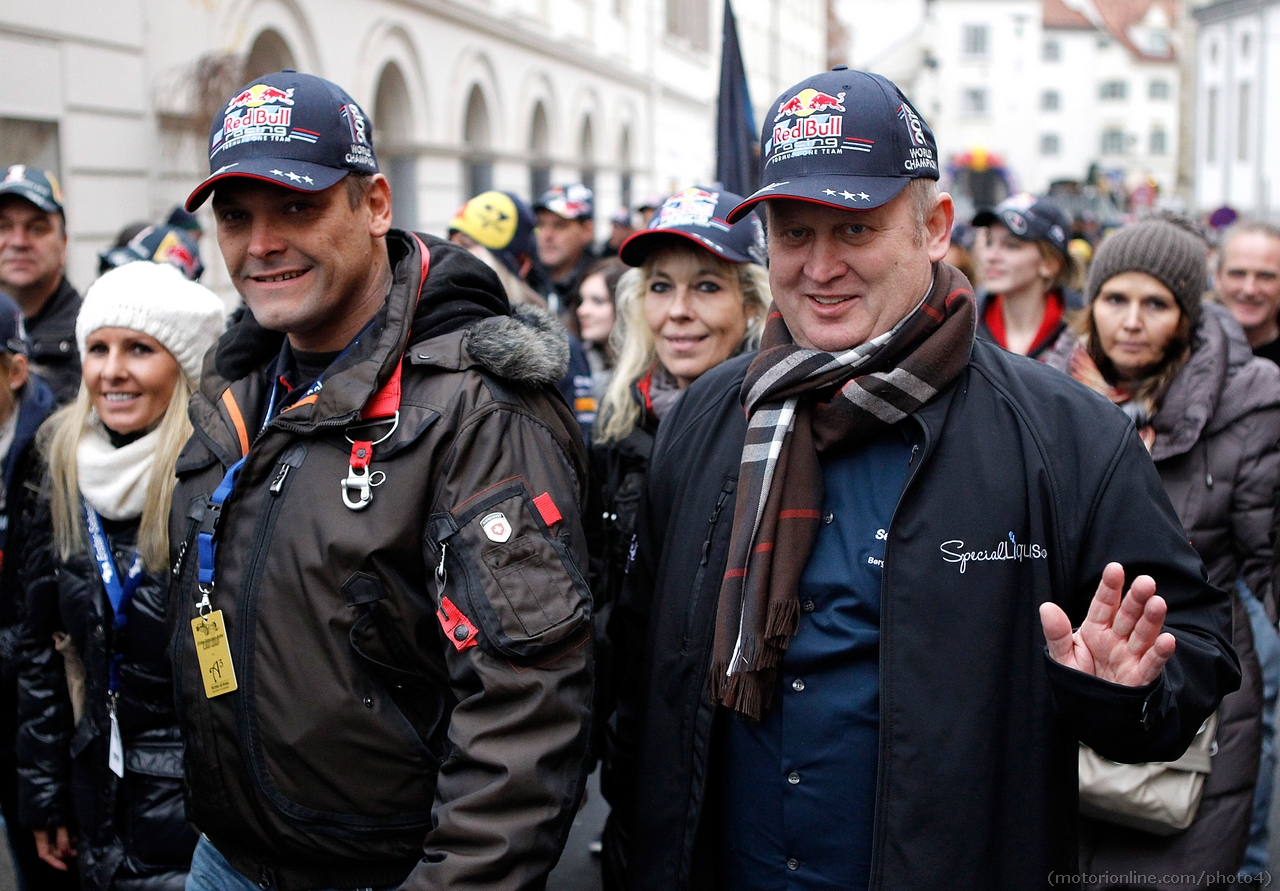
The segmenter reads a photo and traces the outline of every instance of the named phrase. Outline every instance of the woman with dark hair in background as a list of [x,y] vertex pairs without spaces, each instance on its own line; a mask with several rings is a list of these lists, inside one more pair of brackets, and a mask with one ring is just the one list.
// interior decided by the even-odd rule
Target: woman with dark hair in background
[[616,257],[609,257],[598,262],[588,270],[579,288],[580,302],[576,310],[585,354],[591,371],[593,396],[598,402],[602,399],[612,375],[615,357],[609,342],[616,318],[615,296],[619,280],[629,267]]
[[1214,584],[1230,592],[1234,607],[1233,643],[1241,661],[1242,687],[1222,700],[1202,799],[1189,829],[1164,836],[1082,816],[1080,867],[1084,874],[1148,873],[1169,881],[1189,872],[1236,876],[1248,841],[1261,746],[1262,681],[1248,611],[1268,603],[1274,624],[1272,563],[1275,498],[1280,476],[1280,367],[1253,356],[1241,329],[1222,306],[1200,302],[1205,283],[1207,245],[1186,223],[1170,219],[1152,219],[1117,230],[1099,246],[1087,283],[1088,308],[1077,324],[1078,335],[1063,337],[1046,361],[1110,399],[1130,416],[1153,459],[1173,505]]

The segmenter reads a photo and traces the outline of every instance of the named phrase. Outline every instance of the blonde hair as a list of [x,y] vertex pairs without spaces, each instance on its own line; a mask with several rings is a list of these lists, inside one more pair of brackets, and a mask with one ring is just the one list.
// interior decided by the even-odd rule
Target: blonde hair
[[[76,399],[46,420],[38,434],[38,446],[47,461],[54,545],[60,559],[65,562],[75,553],[87,550],[83,530],[83,510],[78,482],[77,453],[80,440],[93,421],[94,413],[88,388],[82,381]],[[137,546],[146,570],[154,574],[166,572],[169,564],[169,512],[176,481],[175,467],[178,455],[193,431],[186,412],[192,387],[179,367],[177,380],[169,403],[157,428],[159,436],[138,531]]]
[[[653,336],[645,317],[645,288],[653,273],[655,251],[641,267],[630,269],[619,279],[615,295],[615,323],[608,342],[617,359],[613,375],[601,401],[592,439],[602,442],[618,442],[626,438],[640,423],[641,409],[631,394],[631,386],[644,377],[658,362]],[[731,271],[739,284],[748,318],[747,330],[737,353],[758,347],[769,307],[772,301],[767,269],[754,263],[730,263],[692,245],[681,249],[712,257],[727,275]]]

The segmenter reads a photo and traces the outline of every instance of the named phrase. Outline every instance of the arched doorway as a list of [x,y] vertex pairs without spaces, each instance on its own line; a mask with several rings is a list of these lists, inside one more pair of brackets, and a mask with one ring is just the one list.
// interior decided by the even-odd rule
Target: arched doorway
[[464,164],[464,183],[466,190],[463,200],[492,189],[493,177],[489,115],[486,101],[479,85],[473,85],[469,94],[465,114],[463,140],[465,149]]
[[264,75],[280,71],[284,68],[297,68],[294,54],[283,37],[275,29],[266,29],[257,36],[252,44],[243,64],[243,79],[246,83]]
[[416,154],[413,147],[413,131],[412,110],[407,87],[402,71],[396,63],[391,62],[384,67],[378,81],[373,118],[375,134],[375,144],[379,157],[380,167],[391,185],[393,205],[393,224],[400,229],[417,229],[416,174]]

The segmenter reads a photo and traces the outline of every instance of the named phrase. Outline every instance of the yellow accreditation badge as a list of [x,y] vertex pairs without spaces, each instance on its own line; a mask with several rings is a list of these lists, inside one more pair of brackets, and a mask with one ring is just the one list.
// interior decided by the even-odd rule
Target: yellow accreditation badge
[[228,640],[221,610],[217,610],[191,621],[192,631],[207,698],[211,698],[234,691],[238,688]]

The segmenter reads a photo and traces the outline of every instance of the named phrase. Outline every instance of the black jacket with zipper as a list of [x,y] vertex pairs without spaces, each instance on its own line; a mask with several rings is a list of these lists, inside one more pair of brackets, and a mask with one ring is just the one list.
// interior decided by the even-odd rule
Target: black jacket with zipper
[[[1049,888],[1052,874],[1074,874],[1077,737],[1110,758],[1129,762],[1172,759],[1184,750],[1202,721],[1240,681],[1237,660],[1229,643],[1230,609],[1225,593],[1209,585],[1142,444],[1122,412],[1061,374],[979,340],[957,381],[909,419],[923,437],[888,535],[882,591],[880,671],[880,741],[871,885],[877,891]],[[629,835],[630,891],[714,889],[715,790],[707,784],[722,713],[708,700],[708,674],[718,598],[729,544],[745,421],[738,393],[751,356],[726,362],[693,384],[658,433],[640,525],[638,558],[611,627],[642,639],[622,648],[645,656],[624,666],[608,786]],[[1049,660],[1037,611],[1041,602],[1054,601],[1079,625],[1107,562],[1122,562],[1128,576],[1151,574],[1169,605],[1167,627],[1177,636],[1177,650],[1157,681],[1143,688],[1123,688],[1067,669]]]
[[[95,560],[83,549],[63,562],[55,553],[47,481],[27,518],[29,524],[20,573],[27,597],[18,648],[18,722],[17,753],[21,823],[29,830],[68,826],[76,836],[76,862],[84,889],[127,891],[181,891],[197,837],[186,821],[182,792],[183,747],[174,710],[172,671],[166,653],[166,576],[145,572],[129,606],[124,629],[113,628],[114,615]],[[118,779],[108,766],[110,734],[108,668],[114,655],[122,656],[116,709],[124,751],[124,776]],[[66,632],[85,671],[83,714],[75,722],[62,651],[54,648],[54,632]],[[103,526],[117,568],[128,567],[133,559],[139,521],[104,521]],[[81,534],[89,541],[81,515]]]
[[[266,371],[280,351],[283,335],[262,329],[249,313],[211,351],[190,411],[195,433],[180,458],[170,527],[176,566],[170,607],[190,818],[237,870],[266,889],[352,888],[404,883],[405,889],[461,888],[512,891],[540,888],[564,843],[583,790],[591,694],[590,600],[581,517],[586,457],[574,416],[553,388],[568,359],[564,331],[547,312],[513,315],[494,274],[465,250],[436,238],[393,231],[387,239],[394,280],[386,302],[360,337],[328,368],[320,388],[280,410],[259,433],[273,383]],[[217,554],[209,607],[223,614],[238,690],[207,698],[196,656],[192,621],[200,622],[196,535],[202,526],[216,528]],[[344,505],[341,482],[349,475],[354,440],[373,440],[372,501],[360,511]],[[360,411],[403,361],[402,393],[395,424],[361,425]],[[229,467],[243,457],[245,462],[215,524],[207,502]]]
[[26,331],[31,344],[30,360],[35,371],[41,375],[53,391],[59,406],[75,400],[81,382],[81,363],[75,336],[75,326],[82,302],[81,296],[64,276],[57,289],[39,313],[25,320]]

